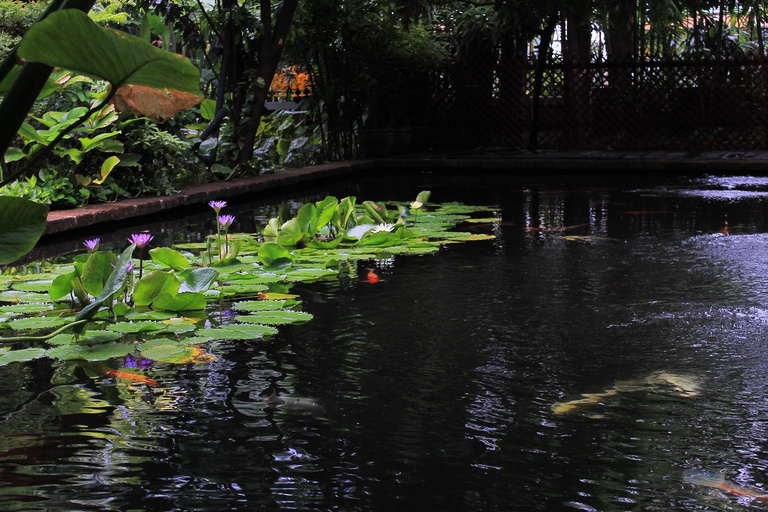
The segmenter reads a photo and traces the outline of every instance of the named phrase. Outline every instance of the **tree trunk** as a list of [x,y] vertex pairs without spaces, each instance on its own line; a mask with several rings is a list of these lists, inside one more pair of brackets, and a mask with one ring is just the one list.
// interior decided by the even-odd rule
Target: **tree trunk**
[[243,125],[242,147],[237,159],[237,165],[244,165],[252,158],[257,130],[265,110],[264,106],[270,86],[281,58],[285,39],[288,34],[299,0],[284,0],[274,27],[272,25],[272,8],[270,0],[261,0],[261,14],[264,33],[261,39],[259,61],[256,72],[256,81],[253,98],[249,103],[250,111],[250,116]]
[[536,66],[532,96],[531,118],[532,118],[528,144],[529,149],[535,150],[538,143],[538,137],[541,125],[540,112],[540,102],[543,86],[543,76],[547,58],[553,35],[557,22],[560,13],[555,9],[549,16],[542,35],[538,51],[537,66]]

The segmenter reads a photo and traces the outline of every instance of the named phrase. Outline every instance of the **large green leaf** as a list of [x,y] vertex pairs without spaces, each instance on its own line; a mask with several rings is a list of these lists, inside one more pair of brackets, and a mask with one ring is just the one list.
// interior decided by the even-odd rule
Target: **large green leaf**
[[48,211],[46,206],[21,198],[0,196],[0,264],[8,264],[15,261],[32,250],[45,229]]
[[208,289],[213,281],[216,279],[219,274],[215,269],[209,268],[199,268],[191,271],[186,276],[178,291],[181,292],[202,292]]
[[118,258],[114,270],[107,280],[100,294],[95,298],[93,302],[81,310],[75,320],[77,321],[92,318],[106,301],[123,286],[126,280],[131,264],[131,259],[133,252],[136,248],[136,244],[131,244]]
[[154,262],[167,266],[175,270],[181,270],[189,267],[189,262],[180,252],[170,248],[164,247],[158,247],[150,250],[149,253]]
[[153,308],[168,311],[184,311],[201,310],[205,309],[207,303],[203,293],[184,292],[172,295],[167,293],[160,293],[153,303]]
[[83,286],[88,293],[94,296],[98,296],[101,292],[106,282],[113,271],[117,259],[113,252],[106,251],[92,253],[84,265],[81,280]]
[[133,295],[133,299],[136,306],[148,306],[162,293],[174,294],[178,291],[180,284],[175,277],[158,270],[157,270],[143,276],[137,283]]
[[109,82],[115,87],[131,84],[164,90],[170,89],[202,96],[199,90],[199,70],[185,58],[160,49],[138,38],[116,30],[98,26],[83,12],[72,9],[66,9],[49,14],[47,18],[34,25],[27,33],[18,49],[18,55],[30,62],[38,62],[98,77]]

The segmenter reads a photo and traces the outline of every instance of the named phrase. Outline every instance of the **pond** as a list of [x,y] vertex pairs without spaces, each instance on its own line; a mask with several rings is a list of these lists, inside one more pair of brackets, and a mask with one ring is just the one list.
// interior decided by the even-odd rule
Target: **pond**
[[[498,221],[461,228],[494,235],[492,240],[446,245],[435,254],[360,261],[357,277],[297,285],[303,310],[315,316],[305,324],[285,326],[267,340],[218,342],[210,349],[218,359],[202,364],[157,366],[147,372],[159,385],[126,384],[90,376],[71,364],[42,359],[0,367],[0,506],[3,510],[164,511],[223,510],[442,510],[596,511],[745,510],[768,499],[768,177],[507,177],[503,175],[443,176],[413,174],[332,184],[298,199],[315,199],[329,193],[381,200],[410,200],[422,188],[432,189],[432,200],[493,206]],[[272,392],[287,398],[312,397],[310,414],[293,414],[268,400]],[[233,203],[238,219],[252,211],[258,220],[278,206]],[[201,223],[188,229],[182,240],[211,228]],[[369,267],[379,275],[378,283],[364,279]]]

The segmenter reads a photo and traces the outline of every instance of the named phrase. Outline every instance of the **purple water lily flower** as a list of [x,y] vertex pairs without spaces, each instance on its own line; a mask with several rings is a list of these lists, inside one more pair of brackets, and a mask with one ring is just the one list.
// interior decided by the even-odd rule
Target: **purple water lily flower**
[[227,206],[227,202],[225,201],[211,201],[208,203],[210,207],[214,209],[214,210],[217,214],[221,211],[220,210]]
[[146,233],[140,233],[138,234],[133,234],[127,239],[131,243],[135,243],[137,247],[141,248],[145,246],[154,238],[152,234]]
[[222,228],[227,229],[231,226],[235,219],[235,216],[229,215],[221,215],[223,216],[219,216],[218,220],[222,227]]
[[100,241],[100,238],[94,238],[96,239],[86,240],[82,243],[88,248],[88,250],[92,252],[96,252],[98,249]]

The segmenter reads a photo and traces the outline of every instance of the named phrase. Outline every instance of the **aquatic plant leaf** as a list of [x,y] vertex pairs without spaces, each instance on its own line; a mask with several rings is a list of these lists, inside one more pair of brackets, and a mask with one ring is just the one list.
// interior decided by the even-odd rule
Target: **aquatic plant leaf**
[[278,330],[271,326],[255,324],[234,324],[213,328],[199,329],[196,334],[199,336],[214,339],[245,340],[258,339],[276,334]]
[[282,246],[295,246],[310,236],[302,229],[298,218],[292,218],[281,226],[276,242]]
[[135,306],[147,306],[153,303],[160,294],[164,293],[172,295],[176,294],[180,288],[180,284],[176,277],[159,270],[155,270],[143,276],[137,283],[134,289],[133,296]]
[[108,251],[99,251],[101,252],[92,253],[84,265],[80,279],[85,290],[94,297],[99,295],[103,289],[106,282],[114,270],[117,259],[113,253]]
[[270,242],[262,244],[258,251],[258,257],[265,266],[270,266],[277,262],[285,260],[292,261],[292,254],[284,247],[278,243]]
[[382,231],[374,233],[370,232],[366,233],[358,242],[358,245],[365,246],[388,247],[403,244],[403,239],[402,230],[398,230],[395,234],[387,231]]
[[334,239],[329,241],[324,241],[314,238],[307,243],[307,247],[318,249],[334,249],[338,247],[343,241],[343,234],[341,234]]
[[220,291],[226,296],[237,295],[251,295],[268,290],[269,286],[259,283],[242,283],[226,285],[220,287]]
[[48,304],[40,304],[20,303],[0,307],[0,314],[8,314],[17,315],[49,311],[52,309],[52,305]]
[[32,347],[18,350],[12,350],[0,348],[0,366],[7,365],[13,363],[25,362],[46,356],[46,350],[39,347]]
[[182,270],[189,267],[189,262],[185,256],[178,251],[167,247],[157,247],[150,250],[149,254],[153,261],[160,264],[171,268],[175,270]]
[[168,331],[165,325],[159,322],[149,321],[136,321],[138,322],[129,321],[127,322],[119,322],[112,324],[107,327],[108,330],[123,333],[141,333],[152,332],[157,333],[163,331]]
[[48,291],[52,284],[53,280],[35,280],[33,281],[29,281],[14,283],[12,286],[13,289],[21,291],[36,292],[44,292]]
[[209,353],[197,347],[174,345],[158,345],[141,351],[142,356],[154,361],[167,363],[180,364],[192,363],[199,364],[213,361],[217,358]]
[[247,315],[240,315],[236,318],[239,322],[263,324],[268,325],[282,325],[309,321],[313,318],[312,314],[300,311],[294,311],[282,310],[280,311],[263,311],[257,312]]
[[285,275],[285,280],[292,282],[313,282],[324,278],[335,277],[339,274],[337,271],[330,269],[319,269],[316,268],[312,269],[293,269]]
[[[18,48],[18,55],[29,62],[38,62],[102,78],[117,88],[125,84],[141,85],[162,90],[180,91],[195,94],[201,99],[203,95],[199,91],[199,70],[185,58],[163,50],[127,33],[98,26],[84,12],[74,9],[65,9],[51,13],[28,31]],[[66,41],[66,45],[60,43]]]
[[286,302],[282,300],[251,300],[247,301],[243,301],[237,302],[232,305],[232,308],[238,311],[263,311],[283,309]]
[[[259,292],[259,299],[270,300],[284,300],[289,301],[300,298],[300,296],[296,294],[285,293],[277,292]],[[291,306],[290,302],[286,302],[286,307]]]
[[417,196],[415,201],[424,204],[426,204],[429,200],[431,196],[431,191],[427,190],[425,190],[420,192]]
[[316,214],[317,218],[316,225],[316,231],[328,225],[333,220],[334,214],[339,203],[338,199],[332,196],[328,196],[322,200],[316,203]]
[[136,246],[135,242],[124,250],[118,258],[113,271],[110,275],[101,292],[94,300],[93,302],[82,309],[75,319],[79,320],[92,318],[105,302],[124,285],[127,277],[129,267],[131,266],[131,258]]
[[115,341],[125,336],[121,333],[113,331],[97,331],[89,330],[77,338],[72,334],[60,334],[48,339],[46,343],[53,345],[65,345],[73,343],[84,345],[90,345]]
[[167,320],[174,317],[172,314],[165,312],[149,310],[142,311],[138,310],[133,310],[125,315],[126,319],[136,321],[149,320],[160,321]]
[[12,263],[33,249],[45,229],[47,220],[48,208],[41,204],[26,199],[7,196],[0,196],[0,264],[8,264]]
[[30,292],[26,292],[15,290],[7,290],[0,293],[0,302],[4,302],[17,303],[21,302],[30,303],[50,303],[51,301],[48,297],[41,293]]
[[198,292],[182,292],[175,294],[164,293],[158,295],[152,304],[152,308],[167,311],[172,311],[176,312],[181,311],[201,310],[205,309],[207,302],[203,294]]
[[372,230],[375,226],[374,224],[360,224],[350,229],[346,233],[346,237],[354,239],[359,239],[363,237],[368,231]]
[[72,318],[52,317],[30,317],[26,318],[23,318],[11,320],[7,323],[13,330],[21,330],[44,329],[54,327],[59,327],[67,324],[71,322]]
[[105,361],[112,358],[123,357],[135,351],[135,345],[130,342],[124,342],[120,343],[106,343],[91,345],[72,344],[64,345],[60,345],[47,350],[45,355],[51,358],[61,360],[76,360],[99,361]]
[[63,297],[67,296],[72,292],[73,288],[71,280],[78,277],[78,271],[72,271],[71,273],[57,276],[52,282],[48,292],[50,298],[55,301]]
[[186,275],[178,291],[181,292],[201,292],[207,290],[220,273],[216,270],[211,268],[200,268],[193,270]]

